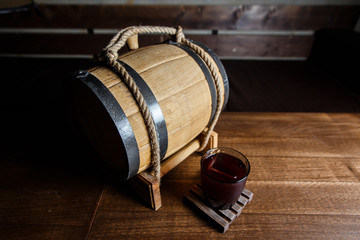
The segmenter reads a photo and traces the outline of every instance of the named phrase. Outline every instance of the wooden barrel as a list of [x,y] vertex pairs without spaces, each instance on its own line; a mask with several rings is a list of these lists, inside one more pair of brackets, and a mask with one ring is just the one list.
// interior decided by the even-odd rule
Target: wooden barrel
[[[168,41],[170,42],[137,49],[129,52],[119,57],[118,61],[125,67],[136,83],[145,99],[155,123],[160,149],[161,159],[165,159],[183,147],[201,133],[208,125],[214,116],[216,108],[217,96],[214,81],[208,69],[202,59],[193,51],[184,45]],[[151,160],[151,148],[147,130],[138,106],[129,90],[120,77],[107,67],[98,66],[86,71],[80,71],[77,77],[80,81],[75,90],[75,101],[77,108],[78,117],[92,145],[102,160],[106,161],[118,174],[121,179],[126,180],[149,167]],[[204,49],[211,58],[222,78],[222,82],[224,107],[227,101],[229,92],[227,75],[223,66],[217,56],[208,48],[200,44],[196,43]]]

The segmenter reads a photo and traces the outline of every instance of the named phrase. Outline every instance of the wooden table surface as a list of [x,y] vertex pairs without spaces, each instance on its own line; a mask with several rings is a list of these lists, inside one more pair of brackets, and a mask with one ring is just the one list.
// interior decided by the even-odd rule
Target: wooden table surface
[[163,205],[156,213],[142,203],[126,184],[115,184],[98,175],[96,169],[82,170],[78,167],[72,169],[72,164],[58,165],[7,159],[1,161],[0,172],[0,239],[198,239],[360,239],[360,114],[292,113],[223,113],[215,129],[219,134],[219,145],[235,148],[247,156],[251,164],[251,170],[246,187],[254,193],[254,198],[244,209],[242,213],[233,223],[225,234],[220,233],[200,217],[183,202],[183,196],[199,179],[199,165],[200,155],[194,154],[165,176],[162,181],[161,189]]

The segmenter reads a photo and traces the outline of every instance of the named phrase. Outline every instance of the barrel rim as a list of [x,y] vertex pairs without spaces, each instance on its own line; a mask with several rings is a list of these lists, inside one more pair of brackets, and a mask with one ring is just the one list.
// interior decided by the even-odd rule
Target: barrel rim
[[93,92],[104,108],[113,122],[115,127],[118,131],[119,136],[121,140],[122,146],[125,150],[126,160],[120,158],[119,161],[124,161],[126,167],[126,172],[128,173],[123,176],[116,176],[122,180],[127,180],[134,176],[138,173],[140,162],[139,150],[135,136],[132,128],[128,119],[120,105],[112,94],[100,80],[96,77],[87,71],[81,70],[76,77],[78,79],[87,87]]

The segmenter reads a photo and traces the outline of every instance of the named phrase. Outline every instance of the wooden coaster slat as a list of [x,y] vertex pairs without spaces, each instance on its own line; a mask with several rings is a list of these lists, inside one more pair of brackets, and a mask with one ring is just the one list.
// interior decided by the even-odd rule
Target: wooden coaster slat
[[253,194],[252,192],[245,188],[244,189],[242,193],[242,195],[246,197],[246,199],[247,197],[249,202],[252,200]]
[[227,231],[230,225],[241,213],[243,209],[247,204],[247,203],[251,201],[253,196],[253,193],[247,189],[244,189],[241,195],[238,200],[231,208],[226,210],[222,210],[214,209],[206,205],[203,191],[200,184],[196,184],[190,189],[189,193],[184,196],[184,200],[186,200],[190,203],[197,209],[199,210],[209,219],[224,233]]
[[196,207],[209,217],[215,222],[222,227],[223,227],[223,232],[224,232],[228,229],[229,225],[229,221],[226,219],[217,214],[212,208],[210,208],[201,201],[194,195],[192,194],[190,194],[185,197]]
[[237,216],[240,214],[243,208],[240,204],[236,203],[230,208],[236,212]]
[[[196,185],[195,184],[191,190],[200,200],[204,202],[205,201],[205,197],[203,191],[201,187],[201,185],[197,184]],[[233,221],[237,216],[233,211],[229,210],[215,210],[213,211],[218,212],[225,217],[230,221]]]
[[220,213],[226,217],[231,221],[233,221],[237,216],[233,211],[229,210],[218,210]]
[[247,197],[246,199],[243,195],[241,195],[238,200],[238,204],[239,203],[243,206],[241,207],[245,207],[245,206],[248,202],[249,201]]

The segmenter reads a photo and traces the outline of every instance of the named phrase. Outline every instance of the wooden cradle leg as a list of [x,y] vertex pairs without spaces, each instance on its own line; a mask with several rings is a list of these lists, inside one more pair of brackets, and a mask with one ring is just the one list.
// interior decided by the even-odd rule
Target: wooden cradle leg
[[[147,171],[143,171],[136,176],[131,179],[130,183],[135,192],[155,211],[159,209],[162,204],[161,202],[160,185],[159,181],[151,174]],[[162,162],[161,167],[161,178],[163,176],[174,168],[193,153],[199,149],[201,141],[204,137],[201,133],[199,136],[177,152]],[[207,147],[202,151],[205,152],[210,149],[214,148],[218,146],[218,134],[213,131],[210,137]]]
[[151,174],[147,171],[143,171],[135,176],[130,181],[131,186],[136,193],[144,200],[146,204],[150,206],[153,210],[157,210],[161,207],[162,203],[161,204],[160,184],[156,177]]

